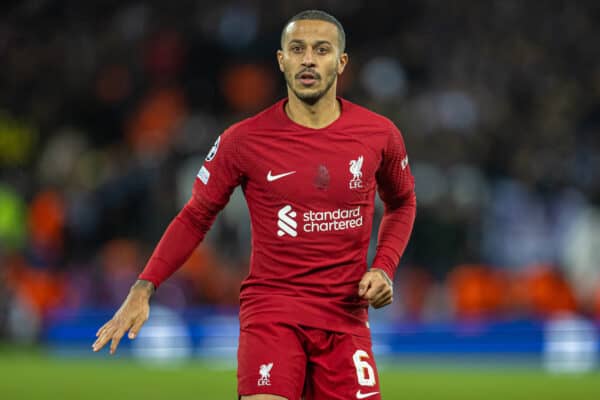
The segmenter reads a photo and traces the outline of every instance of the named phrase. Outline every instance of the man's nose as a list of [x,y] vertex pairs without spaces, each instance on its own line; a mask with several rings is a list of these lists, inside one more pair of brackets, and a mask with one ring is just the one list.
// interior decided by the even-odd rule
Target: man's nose
[[304,56],[302,61],[302,65],[307,67],[315,65],[312,51],[309,48],[308,50],[304,52]]

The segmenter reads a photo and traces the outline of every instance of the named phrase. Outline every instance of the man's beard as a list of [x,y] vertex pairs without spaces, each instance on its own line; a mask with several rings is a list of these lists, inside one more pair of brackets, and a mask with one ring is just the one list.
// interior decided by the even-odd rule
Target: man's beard
[[292,91],[296,96],[300,100],[309,105],[314,105],[325,95],[335,82],[336,75],[335,73],[330,75],[328,80],[324,88],[320,91],[307,93],[303,93],[295,89],[292,83],[295,82],[295,76],[286,74],[284,74],[286,81],[287,85]]

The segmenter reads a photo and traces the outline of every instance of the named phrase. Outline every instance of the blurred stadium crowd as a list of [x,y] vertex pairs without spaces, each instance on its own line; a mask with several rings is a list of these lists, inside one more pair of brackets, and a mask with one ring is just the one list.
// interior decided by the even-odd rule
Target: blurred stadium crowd
[[[340,83],[340,95],[390,117],[403,131],[417,185],[418,214],[413,236],[397,275],[396,302],[384,313],[391,319],[440,320],[454,318],[547,317],[568,311],[600,319],[600,53],[594,43],[600,43],[600,4],[593,1],[522,2],[515,0],[492,0],[483,2],[422,0],[365,2],[360,0],[176,2],[126,1],[67,1],[25,0],[0,16],[0,334],[21,337],[34,336],[48,311],[56,307],[75,309],[117,306],[143,266],[165,227],[190,195],[193,179],[213,141],[224,128],[285,96],[285,85],[275,63],[282,23],[301,9],[322,8],[336,15],[346,27],[350,65]],[[157,301],[176,308],[204,303],[236,305],[239,283],[247,273],[250,229],[242,195],[237,191],[206,239],[183,268],[157,292]]]

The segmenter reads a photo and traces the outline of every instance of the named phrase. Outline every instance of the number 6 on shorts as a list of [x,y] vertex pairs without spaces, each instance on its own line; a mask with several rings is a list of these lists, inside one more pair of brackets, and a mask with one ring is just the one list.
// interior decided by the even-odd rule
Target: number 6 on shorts
[[370,358],[367,352],[363,350],[357,350],[353,356],[353,361],[356,368],[356,372],[359,385],[364,386],[375,386],[375,375],[374,371],[372,367],[366,360]]

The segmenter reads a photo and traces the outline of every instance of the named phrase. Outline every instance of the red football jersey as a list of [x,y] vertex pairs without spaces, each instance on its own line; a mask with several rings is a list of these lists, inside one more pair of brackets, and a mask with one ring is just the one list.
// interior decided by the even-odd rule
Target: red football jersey
[[[314,129],[296,124],[285,114],[285,98],[257,115],[232,126],[219,137],[207,156],[195,182],[193,196],[216,212],[225,206],[234,188],[241,184],[251,217],[252,249],[249,274],[242,284],[240,296],[240,321],[242,327],[257,321],[291,321],[309,326],[359,334],[367,334],[367,302],[358,297],[358,283],[367,269],[366,259],[372,228],[375,193],[377,189],[388,210],[404,209],[396,225],[390,224],[384,241],[379,243],[373,266],[384,269],[392,279],[400,256],[408,240],[414,219],[414,184],[401,134],[390,120],[341,98],[341,116],[326,128]],[[380,240],[387,227],[381,225]]]

